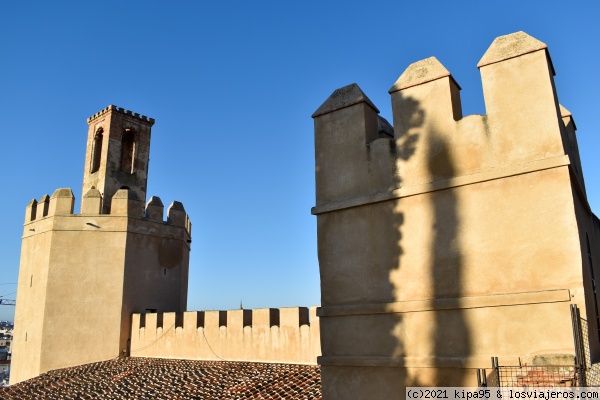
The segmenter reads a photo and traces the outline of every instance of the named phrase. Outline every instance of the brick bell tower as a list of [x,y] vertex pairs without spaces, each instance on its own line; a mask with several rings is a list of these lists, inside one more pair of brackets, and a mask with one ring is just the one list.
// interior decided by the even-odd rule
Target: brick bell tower
[[154,123],[154,119],[111,105],[88,118],[88,134],[82,193],[82,197],[91,189],[98,189],[103,199],[102,214],[110,213],[111,198],[119,189],[126,188],[139,200],[145,201],[146,196],[151,130]]
[[182,312],[186,310],[191,229],[191,223],[181,202],[173,201],[168,208],[165,216],[163,203],[159,197],[153,195],[145,205],[151,128],[155,120],[111,105],[87,119],[89,127],[80,214],[74,214],[74,195],[70,188],[58,188],[51,196],[45,195],[27,204],[22,240],[11,373],[11,384],[31,378],[50,370],[106,360],[129,354],[130,346],[132,313]]

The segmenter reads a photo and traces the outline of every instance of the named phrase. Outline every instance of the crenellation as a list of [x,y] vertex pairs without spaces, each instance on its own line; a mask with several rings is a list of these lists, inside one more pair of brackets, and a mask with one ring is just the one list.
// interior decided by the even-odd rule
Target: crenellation
[[[291,307],[278,309],[249,309],[202,311],[179,313],[162,313],[132,314],[131,357],[150,357],[219,360],[258,361],[315,364],[320,353],[319,325],[315,307]],[[164,323],[163,328],[158,328],[155,322],[157,315],[163,315]],[[281,312],[281,322],[274,320],[275,316],[279,317]],[[140,322],[145,319],[145,328]],[[309,314],[312,321],[308,324]]]
[[177,317],[177,313],[175,312],[165,312],[159,314],[162,315],[162,324],[158,324],[163,327],[163,332],[167,330],[168,329],[175,328]]
[[314,118],[345,108],[361,103],[365,103],[377,113],[379,113],[378,109],[364,93],[356,83],[351,84],[335,90],[323,104],[312,114],[312,118]]
[[145,318],[145,328],[146,334],[154,332],[154,335],[156,335],[156,332],[159,326],[158,325],[158,319],[159,313],[146,313],[144,314]]
[[167,213],[167,219],[168,223],[177,226],[186,227],[187,215],[184,208],[182,203],[178,201],[173,201],[168,208]]
[[460,99],[460,87],[446,68],[433,56],[409,65],[389,91],[392,102],[394,129],[396,136],[396,147],[401,149],[394,168],[400,176],[402,186],[412,186],[450,178],[456,171],[448,167],[448,159],[455,159],[453,151],[459,147],[452,142],[463,140],[457,132],[457,121],[462,118],[462,109]]
[[238,310],[232,310],[222,311],[226,316],[226,325],[229,335],[239,335],[243,333],[244,323],[244,312],[243,308]]
[[[221,327],[220,320],[220,312],[217,310],[210,310],[204,312],[204,330],[217,330],[218,332],[220,325]],[[226,320],[225,318],[225,322],[226,324]]]
[[27,204],[26,209],[25,224],[26,224],[35,220],[36,220],[36,217],[37,203],[36,199],[33,199]]
[[448,77],[453,80],[460,91],[460,87],[456,82],[448,70],[438,61],[436,57],[430,57],[411,64],[410,64],[408,68],[404,71],[394,84],[387,92],[391,94],[397,91],[430,82],[441,78]]
[[[140,321],[145,320],[145,327],[158,327],[152,324],[153,318],[164,321],[164,327],[167,328],[174,324],[177,317],[184,328],[188,328],[195,329],[201,327],[213,329],[219,327],[225,327],[229,330],[241,329],[243,327],[250,326],[254,328],[279,326],[280,327],[289,327],[298,328],[305,325],[311,325],[318,319],[315,307],[285,307],[283,308],[243,309],[225,310],[218,310],[196,311],[183,312],[179,317],[178,312],[140,313],[134,313],[134,319]],[[138,328],[141,327],[139,321]]]
[[[495,39],[479,61],[477,65],[478,68],[495,63],[518,57],[522,55],[540,50],[544,50],[548,55],[547,45],[535,38],[522,31],[521,31],[510,34],[501,36]],[[552,74],[555,75],[553,66],[552,68]]]
[[479,63],[485,104],[491,131],[490,145],[493,149],[496,161],[499,165],[548,158],[565,154],[561,129],[560,112],[554,82],[554,71],[546,45],[521,31],[513,34],[500,37],[495,40]]
[[378,115],[379,111],[356,84],[352,84],[345,87],[335,90],[313,115],[315,128],[316,158],[316,182],[317,204],[334,202],[358,197],[366,191],[373,193],[380,191],[385,187],[389,186],[389,181],[381,182],[380,178],[384,175],[378,173],[369,167],[371,160],[378,159],[370,153],[371,145],[385,139],[379,139],[380,125]]
[[87,122],[90,123],[95,120],[111,111],[117,112],[121,114],[129,116],[139,121],[152,125],[154,124],[155,120],[144,115],[140,115],[139,113],[135,113],[130,110],[125,109],[121,107],[119,107],[112,105],[110,105],[105,108],[94,114],[87,119]]
[[192,332],[197,330],[199,326],[198,322],[199,318],[199,312],[195,311],[185,311],[187,312],[183,312],[183,317],[182,326],[185,332],[186,331],[190,331]]
[[73,214],[74,204],[75,199],[73,194],[70,188],[60,188],[55,191],[51,197],[49,203],[48,215],[66,215]]
[[81,215],[98,215],[101,213],[102,205],[102,196],[99,190],[95,189],[91,189],[83,196],[81,206]]
[[146,205],[145,212],[145,217],[149,219],[149,220],[158,221],[162,222],[164,214],[164,206],[159,196],[152,196]]
[[112,215],[125,215],[136,218],[142,218],[144,214],[144,203],[138,199],[137,195],[134,192],[127,189],[119,189],[112,198],[110,213]]
[[43,218],[47,216],[49,211],[50,197],[46,194],[44,194],[37,203],[37,207],[35,219],[39,219]]
[[288,307],[284,308],[280,308],[280,327],[287,327],[298,328],[302,325],[308,325],[308,316],[309,312],[307,307]]
[[[566,139],[561,131],[563,125],[554,87],[552,63],[545,44],[521,32],[496,39],[478,65],[481,75],[487,114],[463,116],[459,85],[448,70],[434,57],[410,64],[389,90],[392,102],[393,128],[387,128],[385,119],[378,115],[378,110],[356,84],[337,89],[313,114],[315,125],[317,206],[393,192],[402,188],[415,187],[441,181],[451,182],[454,178],[485,172],[498,167],[571,154],[573,139]],[[577,164],[578,151],[572,151],[573,164]],[[536,126],[535,135],[530,127]]]
[[[139,329],[145,329],[145,318],[146,314],[132,314],[132,327],[136,327]],[[139,333],[138,331],[138,335],[139,337]]]

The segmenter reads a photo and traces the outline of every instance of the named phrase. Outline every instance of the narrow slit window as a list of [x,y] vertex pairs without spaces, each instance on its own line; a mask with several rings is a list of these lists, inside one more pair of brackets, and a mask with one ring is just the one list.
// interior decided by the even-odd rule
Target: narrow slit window
[[92,160],[91,173],[97,172],[100,167],[102,149],[103,135],[103,129],[101,128],[96,131],[96,132],[92,146],[93,146],[92,151]]
[[126,129],[122,136],[121,147],[121,171],[131,174],[133,174],[134,170],[134,163],[135,141],[135,135],[132,129]]

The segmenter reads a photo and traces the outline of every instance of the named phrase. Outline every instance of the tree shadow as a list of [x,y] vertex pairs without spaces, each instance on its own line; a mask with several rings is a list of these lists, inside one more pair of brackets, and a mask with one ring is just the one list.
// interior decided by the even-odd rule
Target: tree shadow
[[[457,187],[443,190],[424,192],[409,198],[402,198],[388,202],[388,225],[390,239],[386,242],[394,251],[394,257],[390,261],[389,280],[394,292],[394,301],[428,300],[430,311],[405,312],[392,314],[395,325],[387,331],[396,342],[395,348],[388,354],[397,359],[398,366],[405,367],[402,386],[459,386],[468,380],[469,371],[461,367],[470,353],[471,339],[463,309],[438,309],[441,299],[454,299],[462,297],[463,263],[460,235],[459,199],[457,195]],[[428,174],[425,184],[454,177],[457,173],[448,138],[433,123],[426,120],[427,116],[419,101],[409,97],[400,98],[401,120],[395,122],[396,162],[394,166],[395,185],[400,188],[405,184],[414,184],[402,169],[413,156],[417,162],[426,163],[425,168]],[[415,365],[421,365],[429,359],[432,368],[413,368],[404,362],[407,356],[416,359]],[[411,213],[425,216],[420,226]],[[422,293],[415,293],[415,287],[422,287]],[[407,282],[405,278],[423,281],[419,282]]]

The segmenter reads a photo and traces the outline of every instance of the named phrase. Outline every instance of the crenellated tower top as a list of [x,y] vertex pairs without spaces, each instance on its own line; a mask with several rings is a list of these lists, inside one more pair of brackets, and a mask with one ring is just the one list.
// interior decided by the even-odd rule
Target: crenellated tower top
[[144,201],[146,196],[151,129],[154,123],[153,119],[114,105],[110,105],[87,119],[88,127],[88,135],[82,195],[93,189],[98,190],[103,198],[102,213],[109,213],[113,195],[121,188],[129,189],[139,200]]
[[381,129],[386,125],[377,108],[355,83],[336,90],[313,114],[315,124],[317,213],[340,203],[356,204],[372,197],[398,196],[420,186],[449,184],[458,177],[473,176],[489,171],[546,159],[558,160],[567,155],[580,180],[580,186],[584,187],[574,133],[575,126],[569,113],[558,104],[553,77],[555,73],[546,44],[522,31],[495,38],[477,65],[481,74],[486,114],[463,116],[459,86],[449,70],[434,56],[410,64],[389,90],[393,114],[393,128]]

